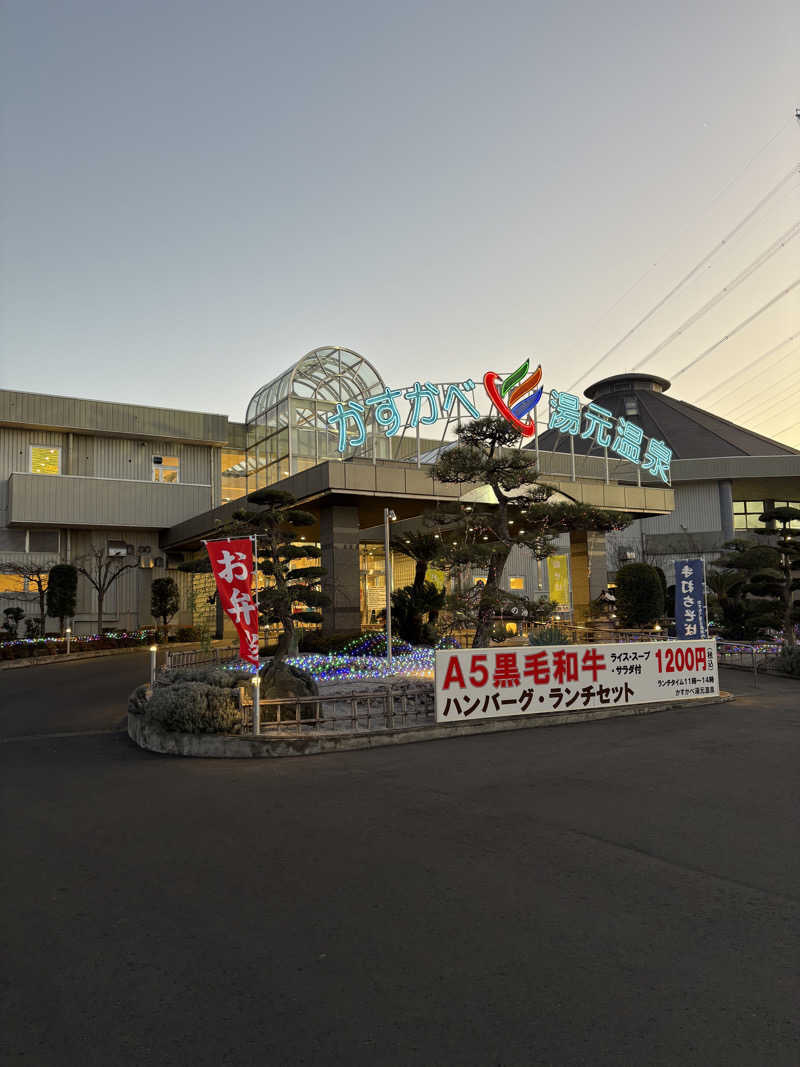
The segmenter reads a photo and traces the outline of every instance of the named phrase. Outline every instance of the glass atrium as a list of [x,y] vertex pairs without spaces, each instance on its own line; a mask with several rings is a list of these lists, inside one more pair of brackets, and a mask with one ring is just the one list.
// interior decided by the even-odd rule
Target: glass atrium
[[[309,352],[279,377],[265,385],[252,397],[247,410],[248,491],[270,485],[291,474],[296,474],[327,459],[339,460],[338,431],[327,419],[339,403],[346,405],[351,400],[363,404],[366,398],[382,391],[385,387],[380,375],[365,358],[347,348],[323,347]],[[380,459],[390,458],[389,443],[379,428],[377,433],[372,409],[368,407],[365,413],[366,441],[360,448],[349,450],[348,454]]]

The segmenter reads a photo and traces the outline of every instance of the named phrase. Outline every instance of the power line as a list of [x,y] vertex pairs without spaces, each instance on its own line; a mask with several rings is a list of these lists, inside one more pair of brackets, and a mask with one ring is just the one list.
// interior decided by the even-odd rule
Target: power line
[[800,222],[797,222],[751,263],[698,310],[688,318],[646,356],[630,369],[636,371],[658,354],[701,318],[705,314],[731,293],[765,263],[775,255],[800,233]]
[[800,285],[800,278],[798,278],[749,317],[741,322],[732,330],[672,376],[673,381],[700,362],[778,302]]
[[[744,400],[735,404],[734,408],[720,417],[730,418],[743,408],[749,407],[748,415],[752,415],[753,411],[757,411],[765,405],[773,403],[776,395],[776,386],[772,385],[764,388],[749,396]],[[794,384],[795,380],[800,372],[796,371],[783,379],[780,386],[781,391],[785,391],[787,385]]]
[[[744,367],[719,384],[715,385],[697,398],[694,403],[698,403],[730,382],[739,378],[742,374],[753,366],[765,360],[789,343],[800,337],[800,332],[796,332],[765,353],[759,356]],[[773,369],[796,352],[799,349],[793,349],[773,365]],[[719,403],[722,397],[716,402]]]
[[[783,392],[776,400],[771,403],[767,401],[763,401],[759,404],[755,405],[756,410],[763,408],[765,402],[769,405],[763,411],[759,411],[758,418],[760,420],[770,411],[775,407],[789,399],[796,394],[799,390],[794,393],[787,395]],[[747,400],[737,406],[724,417],[730,419],[730,417],[742,408],[747,406],[750,402],[750,397]],[[783,383],[785,388],[786,382]]]
[[800,164],[794,164],[790,170],[726,236],[708,253],[659,301],[618,341],[601,356],[587,371],[582,372],[581,376],[568,388],[573,389],[581,379],[589,375],[624,344],[631,336],[659,310],[681,289],[728,243],[763,207],[785,185],[800,171]]
[[[747,161],[739,172],[722,187],[701,212],[698,218],[703,218],[714,205],[746,172],[754,161],[780,136],[792,121],[788,119]],[[589,329],[593,330],[659,265],[670,248],[663,250],[655,262],[649,266],[615,302],[593,322]],[[674,247],[675,239],[684,233],[694,221],[694,217],[685,224],[672,239],[672,243],[669,247]],[[573,388],[577,381],[568,388]]]

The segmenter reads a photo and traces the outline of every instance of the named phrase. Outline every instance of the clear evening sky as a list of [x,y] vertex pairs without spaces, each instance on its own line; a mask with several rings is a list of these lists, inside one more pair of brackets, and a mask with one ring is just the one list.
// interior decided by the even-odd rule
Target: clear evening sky
[[[796,1],[548,3],[205,2],[201,0],[6,0],[2,28],[2,326],[2,383],[5,387],[219,412],[241,420],[250,394],[312,347],[338,343],[368,356],[390,384],[452,379],[515,368],[527,355],[544,364],[546,387],[580,389],[599,377],[633,368],[708,302],[721,298],[642,368],[676,379],[671,393],[800,447],[800,337],[775,348],[800,330],[800,287],[796,287],[679,378],[679,371],[800,278],[800,235],[780,241],[800,219],[800,175],[770,193],[800,160],[800,6]],[[590,368],[767,197],[765,205],[686,284],[590,374]],[[722,289],[743,273],[745,277],[722,299]]]

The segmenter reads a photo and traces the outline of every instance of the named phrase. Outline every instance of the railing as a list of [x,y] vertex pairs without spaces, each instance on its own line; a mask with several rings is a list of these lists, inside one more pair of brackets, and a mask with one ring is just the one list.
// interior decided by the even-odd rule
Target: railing
[[239,644],[221,648],[167,651],[164,669],[168,670],[176,668],[181,668],[209,664],[217,664],[226,663],[239,658]]
[[[287,732],[295,733],[347,731],[352,732],[396,729],[424,722],[432,722],[434,718],[433,686],[423,683],[410,683],[371,691],[292,698],[259,700],[260,723],[258,733]],[[249,687],[241,686],[238,690],[240,707],[243,713],[243,730],[253,733],[253,704]]]
[[669,638],[666,630],[638,629],[629,629],[617,628],[604,621],[594,623],[576,624],[558,621],[551,623],[531,623],[529,633],[545,630],[557,629],[568,635],[571,642],[580,644],[589,643],[622,643],[648,641],[667,641]]
[[718,665],[739,669],[752,670],[754,686],[758,686],[759,661],[761,666],[762,673],[768,673],[768,661],[776,656],[781,646],[770,646],[747,644],[729,641],[717,641]]

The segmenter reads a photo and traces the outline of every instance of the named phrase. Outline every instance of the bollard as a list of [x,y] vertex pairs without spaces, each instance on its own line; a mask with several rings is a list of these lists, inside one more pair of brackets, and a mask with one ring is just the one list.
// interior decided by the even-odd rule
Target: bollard
[[156,673],[157,645],[152,645],[150,648],[150,687],[152,691],[154,689]]
[[66,631],[66,655],[70,655],[71,635],[71,628],[67,626]]
[[260,711],[259,698],[260,676],[256,674],[252,679],[253,693],[253,732],[257,737],[260,733]]

